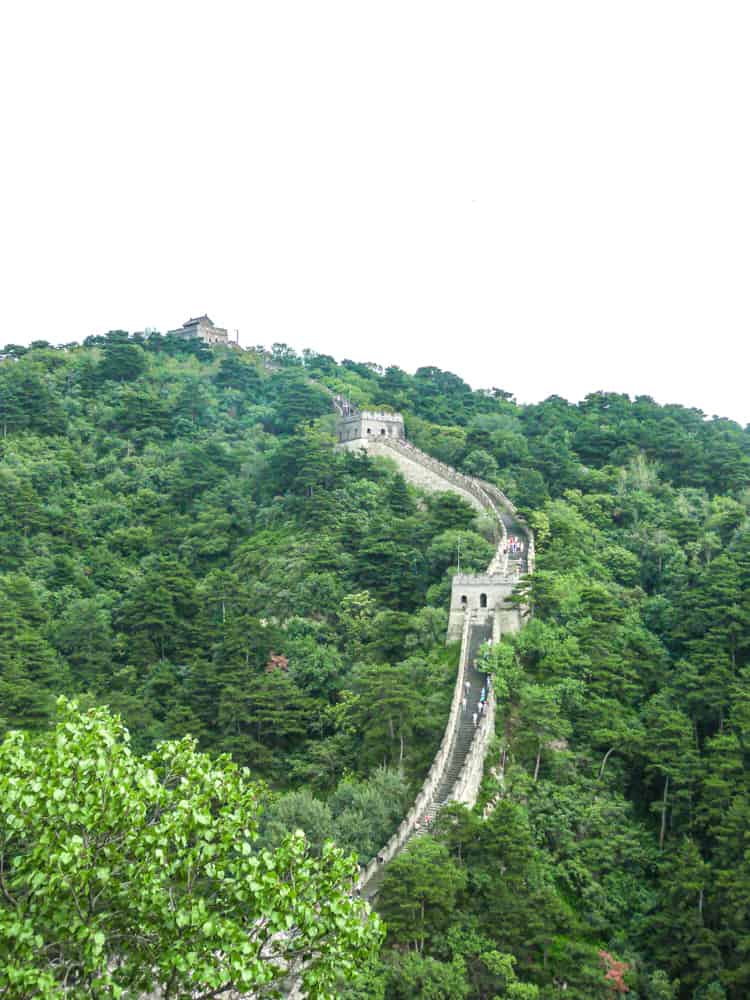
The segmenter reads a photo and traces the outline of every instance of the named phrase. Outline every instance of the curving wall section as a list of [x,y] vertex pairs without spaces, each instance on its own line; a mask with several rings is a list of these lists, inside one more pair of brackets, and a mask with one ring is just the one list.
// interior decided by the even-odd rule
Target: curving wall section
[[386,864],[396,856],[415,831],[417,823],[424,814],[443,778],[445,768],[453,747],[458,721],[460,716],[464,681],[468,665],[470,621],[467,617],[462,638],[459,666],[449,715],[441,743],[423,784],[412,806],[391,838],[363,870],[360,877],[360,886],[366,886],[382,866]]
[[[427,491],[453,491],[460,495],[479,511],[489,514],[496,524],[496,552],[485,574],[456,578],[500,595],[498,605],[484,611],[468,610],[460,616],[461,651],[451,707],[441,743],[427,776],[412,806],[391,838],[362,871],[359,884],[365,894],[372,897],[377,891],[384,867],[396,856],[420,827],[428,809],[434,812],[438,790],[451,778],[450,766],[455,764],[458,735],[470,725],[469,716],[461,707],[465,683],[474,671],[471,660],[472,630],[480,627],[486,636],[488,623],[492,624],[493,641],[498,641],[502,633],[520,628],[521,613],[503,602],[517,582],[521,572],[534,565],[533,534],[518,515],[515,507],[496,486],[465,475],[424,453],[404,440],[380,438],[376,440],[347,442],[346,447],[365,447],[368,452],[393,459],[407,480]],[[470,737],[471,741],[460,768],[444,800],[460,802],[470,807],[476,803],[488,747],[494,735],[495,703],[494,693],[490,689],[484,712]],[[526,536],[525,558],[509,566],[508,549],[508,526]]]

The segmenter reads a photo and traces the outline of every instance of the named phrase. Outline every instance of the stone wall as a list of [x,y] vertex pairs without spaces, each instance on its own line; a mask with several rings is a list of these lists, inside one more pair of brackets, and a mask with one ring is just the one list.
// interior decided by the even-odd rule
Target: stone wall
[[526,537],[526,553],[527,573],[533,573],[535,562],[535,542],[533,532],[510,499],[495,485],[479,480],[482,487],[499,505],[515,517]]
[[483,512],[485,508],[481,501],[461,485],[448,479],[439,471],[431,468],[420,461],[407,447],[394,446],[390,439],[385,440],[377,439],[368,442],[359,439],[347,443],[347,447],[355,449],[364,447],[369,454],[384,456],[394,461],[406,480],[426,492],[455,492],[468,502],[479,512]]
[[359,886],[364,886],[382,864],[387,864],[401,849],[414,832],[417,822],[432,798],[440,783],[455,740],[460,719],[463,688],[468,662],[470,645],[469,641],[471,619],[467,614],[463,629],[459,664],[449,716],[440,746],[425,780],[411,808],[402,821],[398,829],[386,844],[361,872]]
[[[361,873],[359,885],[364,886],[380,868],[397,855],[414,832],[416,825],[440,784],[455,741],[460,722],[461,702],[469,661],[471,627],[492,620],[494,641],[498,641],[503,633],[520,628],[520,611],[506,606],[505,601],[518,581],[518,572],[508,573],[507,531],[502,517],[509,514],[519,521],[515,507],[496,486],[466,476],[420,451],[405,441],[384,435],[341,442],[343,447],[367,449],[368,453],[391,458],[409,482],[428,492],[455,492],[481,512],[490,514],[497,525],[497,549],[486,574],[454,576],[449,631],[449,638],[461,636],[461,651],[450,712],[439,749],[417,797],[395,833]],[[471,807],[475,804],[482,778],[484,761],[489,743],[494,736],[495,702],[494,692],[490,690],[487,703],[462,769],[448,797]],[[533,535],[521,520],[520,528],[527,537],[528,565],[533,568]],[[487,608],[482,607],[481,594],[487,596]],[[466,593],[466,606],[460,599]]]
[[[518,516],[515,507],[498,487],[462,474],[404,441],[388,439],[352,442],[350,447],[365,447],[368,453],[392,458],[408,481],[427,491],[454,491],[472,505],[476,510],[491,515],[497,527],[497,549],[485,576],[463,576],[453,583],[449,616],[448,641],[460,637],[464,615],[468,609],[481,613],[481,594],[487,597],[487,614],[492,610],[499,608],[517,583],[519,566],[510,573],[507,550],[507,531],[503,516],[512,515],[527,538],[527,565],[533,568],[533,534]],[[465,607],[462,600],[465,595],[467,599]]]
[[[475,805],[482,779],[488,747],[495,734],[496,703],[494,690],[490,688],[484,713],[481,718],[467,758],[451,793],[450,798],[471,808]],[[503,634],[517,632],[521,626],[521,613],[515,609],[503,609],[496,613],[493,619],[493,644],[499,642]]]
[[[414,447],[407,441],[386,440],[368,443],[368,450],[394,458],[394,453],[410,461],[410,467],[416,464],[422,471],[435,474],[424,479],[427,484],[423,488],[445,491],[448,487],[463,495],[477,508],[492,514],[497,518],[499,537],[498,554],[507,542],[507,531],[502,517],[503,513],[512,515],[526,538],[528,572],[533,572],[534,556],[534,538],[533,533],[512,502],[496,485],[465,475]],[[418,471],[411,480],[420,486]],[[403,463],[397,459],[397,463],[402,467]]]
[[477,509],[496,515],[498,522],[498,531],[502,532],[502,523],[497,505],[478,480],[462,474],[453,468],[421,451],[406,441],[394,441],[388,440],[382,443],[388,448],[387,454],[392,458],[394,452],[426,473],[432,473],[426,480],[434,483],[435,477],[441,485],[440,490],[452,489],[466,497]]
[[[515,517],[526,538],[527,573],[533,572],[535,559],[534,535],[509,498],[496,485],[465,475],[414,447],[401,436],[379,435],[340,439],[345,446],[353,449],[365,448],[369,453],[383,455],[393,459],[408,481],[429,492],[453,491],[460,495],[479,511],[495,514],[498,524],[498,546],[497,555],[492,565],[494,570],[507,564],[507,560],[500,560],[499,556],[507,540],[507,533],[502,516],[503,511]],[[400,414],[387,414],[371,414],[375,417],[398,418],[403,422]],[[360,414],[346,420],[352,420],[365,415]]]

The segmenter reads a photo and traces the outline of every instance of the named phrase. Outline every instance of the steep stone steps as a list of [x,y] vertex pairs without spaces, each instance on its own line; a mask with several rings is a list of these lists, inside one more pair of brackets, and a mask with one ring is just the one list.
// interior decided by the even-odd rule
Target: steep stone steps
[[470,632],[467,677],[470,686],[467,695],[467,707],[462,711],[451,756],[442,779],[432,799],[421,818],[424,826],[428,815],[433,822],[440,809],[446,802],[464,765],[476,732],[473,720],[473,713],[477,711],[482,689],[486,682],[486,676],[476,669],[475,662],[480,646],[491,637],[492,630],[490,625],[473,625]]

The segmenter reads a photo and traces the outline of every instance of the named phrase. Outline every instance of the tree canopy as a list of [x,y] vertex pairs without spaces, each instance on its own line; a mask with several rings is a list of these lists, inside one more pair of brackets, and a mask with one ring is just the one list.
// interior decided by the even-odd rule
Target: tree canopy
[[750,991],[746,833],[750,807],[750,431],[727,420],[621,393],[597,392],[575,405],[559,397],[519,406],[508,387],[474,391],[460,377],[426,364],[415,373],[273,345],[243,352],[160,336],[136,337],[117,331],[57,350],[44,341],[4,350],[0,370],[0,735],[23,729],[25,753],[55,727],[57,695],[76,698],[84,711],[106,705],[130,731],[132,754],[144,760],[163,742],[191,736],[212,761],[226,753],[265,790],[254,853],[279,850],[299,826],[308,829],[308,853],[319,862],[327,839],[365,862],[396,827],[440,743],[455,674],[456,649],[443,646],[446,609],[459,539],[463,565],[481,569],[491,548],[472,509],[452,495],[424,495],[404,482],[388,460],[334,450],[332,392],[362,407],[399,409],[412,443],[464,472],[486,477],[512,497],[537,532],[537,570],[515,597],[534,614],[522,631],[485,654],[498,699],[497,730],[477,811],[448,810],[434,831],[434,869],[450,873],[451,911],[426,908],[417,936],[401,932],[399,886],[386,878],[378,905],[392,920],[381,954],[368,965],[368,986],[337,984],[341,997],[465,996],[469,1000],[508,996],[610,997],[621,984],[635,997],[742,1000]]
[[163,997],[213,997],[233,991],[269,997],[288,979],[300,977],[312,997],[333,997],[340,977],[350,979],[378,942],[379,923],[351,893],[358,868],[328,840],[313,857],[301,831],[286,835],[275,849],[257,848],[258,820],[263,792],[227,757],[212,759],[196,751],[193,739],[163,743],[143,758],[133,753],[126,728],[103,708],[83,712],[61,699],[58,722],[47,734],[34,740],[15,730],[7,734],[0,748],[0,995],[8,998],[55,997],[135,997],[158,989]]

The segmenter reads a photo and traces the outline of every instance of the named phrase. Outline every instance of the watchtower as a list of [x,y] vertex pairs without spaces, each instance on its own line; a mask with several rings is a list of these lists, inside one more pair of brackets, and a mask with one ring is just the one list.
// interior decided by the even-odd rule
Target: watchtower
[[380,411],[363,411],[340,417],[337,428],[339,442],[363,441],[367,442],[385,437],[401,440],[405,440],[404,423],[403,416],[399,413]]
[[455,574],[452,580],[451,602],[449,616],[448,639],[460,639],[465,613],[471,613],[478,622],[492,621],[498,612],[508,610],[506,600],[512,592],[518,580],[504,575],[476,574]]
[[190,340],[199,339],[208,344],[228,344],[228,331],[223,328],[216,327],[212,321],[207,315],[188,319],[180,328],[168,332],[183,339]]

